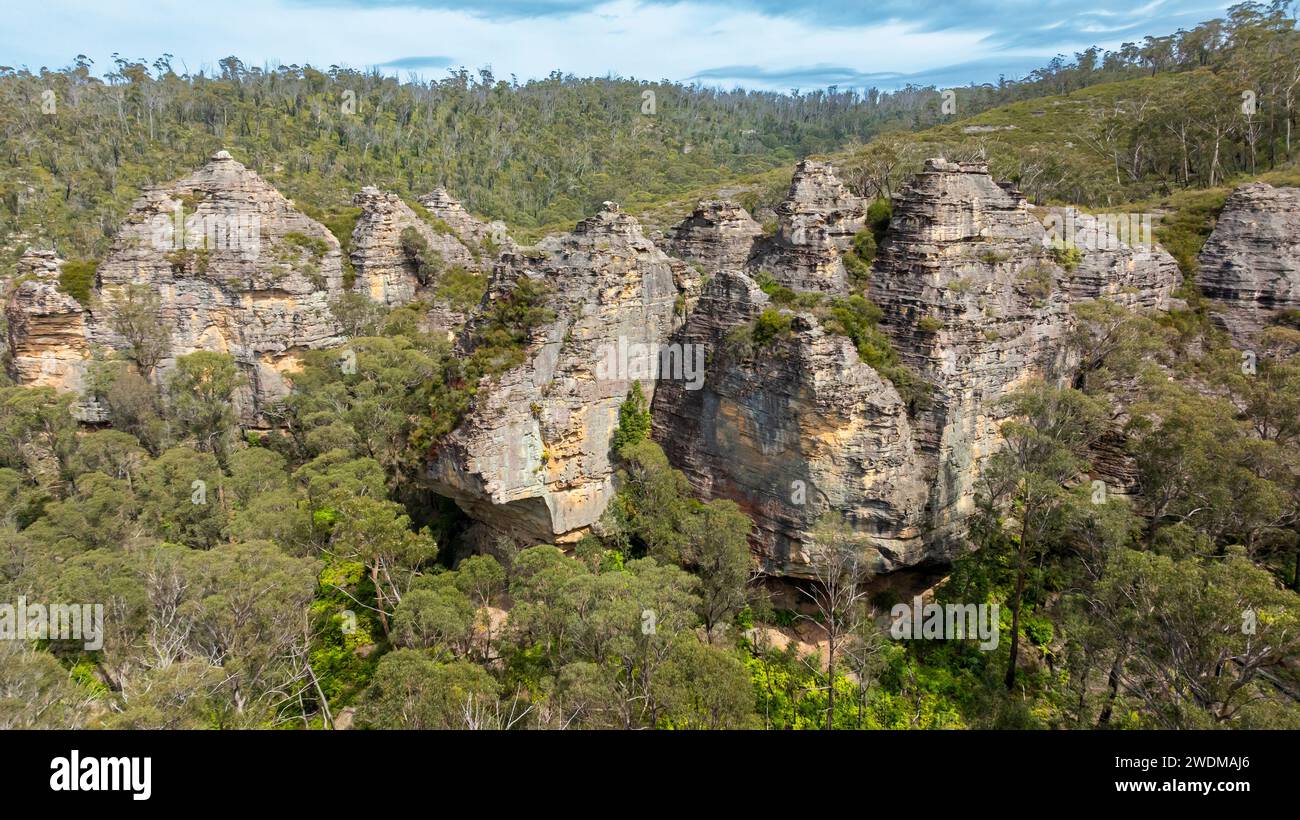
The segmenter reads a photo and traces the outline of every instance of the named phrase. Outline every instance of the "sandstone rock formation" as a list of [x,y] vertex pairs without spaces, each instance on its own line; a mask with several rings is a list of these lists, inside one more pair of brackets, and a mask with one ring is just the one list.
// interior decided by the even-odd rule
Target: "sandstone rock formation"
[[709,272],[745,269],[754,251],[755,244],[763,235],[762,228],[744,209],[732,202],[715,200],[700,202],[692,214],[667,233],[663,248],[671,255],[700,267]]
[[[85,361],[91,356],[86,308],[74,298],[60,290],[59,278],[62,262],[52,249],[29,249],[17,260],[13,289],[5,305],[10,365],[15,380],[22,385],[51,387],[64,391],[78,392],[82,391]],[[79,408],[84,417],[87,408]]]
[[[970,510],[980,461],[998,446],[1000,422],[995,401],[1033,377],[1057,378],[1067,369],[1061,342],[1069,327],[1067,279],[1047,248],[1045,231],[1016,190],[993,182],[985,166],[934,161],[896,197],[894,219],[872,273],[870,294],[886,314],[882,323],[904,362],[932,386],[912,413],[894,386],[861,361],[848,339],[825,334],[811,314],[793,316],[791,333],[749,358],[734,357],[726,348],[727,333],[768,306],[768,300],[749,275],[731,270],[716,273],[675,341],[708,346],[710,363],[704,388],[694,393],[677,384],[660,383],[654,405],[655,436],[701,496],[733,498],[754,517],[759,530],[755,545],[769,571],[787,575],[813,575],[817,558],[813,531],[820,516],[832,509],[838,512],[881,571],[948,558],[960,547],[961,523]],[[836,236],[846,240],[861,222],[840,221]]]
[[854,234],[865,226],[868,203],[862,198],[852,194],[836,176],[828,163],[805,159],[797,166],[787,197],[776,209],[778,227],[776,235],[763,244],[752,267],[770,272],[779,283],[796,290],[843,293],[848,291],[847,274],[840,258],[850,245]]
[[1101,297],[1134,310],[1167,310],[1170,306],[1173,292],[1181,282],[1181,273],[1176,260],[1149,236],[1131,237],[1106,220],[1072,209],[1064,209],[1060,215],[1070,228],[1069,243],[1083,254],[1077,266],[1068,273],[1066,285],[1072,302]]
[[341,344],[340,329],[330,310],[330,301],[343,292],[339,243],[326,228],[298,211],[290,201],[225,151],[219,151],[200,170],[182,180],[146,191],[136,202],[99,270],[99,293],[102,303],[90,320],[93,342],[126,351],[129,343],[113,330],[111,315],[130,284],[142,285],[160,294],[160,322],[170,330],[170,356],[158,365],[164,375],[176,357],[199,349],[230,353],[248,376],[248,385],[238,398],[241,417],[246,424],[256,424],[266,406],[289,391],[283,373],[296,366],[296,354],[305,349]]
[[[1162,250],[1100,241],[1097,220],[1076,212],[1072,239],[1088,250],[1071,272],[1064,269],[1045,229],[1012,185],[995,183],[984,164],[933,160],[895,197],[893,220],[873,266],[868,295],[883,311],[882,325],[904,363],[930,387],[909,409],[893,386],[860,361],[847,339],[827,335],[809,314],[792,317],[792,332],[748,359],[728,353],[727,334],[771,305],[752,277],[766,266],[776,242],[747,256],[746,271],[720,269],[742,258],[748,232],[721,228],[744,223],[732,209],[703,204],[668,240],[677,255],[718,268],[675,341],[708,347],[710,364],[703,389],[694,393],[675,383],[660,383],[654,405],[655,437],[701,496],[733,498],[757,523],[756,548],[769,572],[809,576],[817,563],[813,530],[819,515],[834,508],[869,552],[878,571],[950,558],[960,547],[982,461],[1000,446],[1001,398],[1032,379],[1064,380],[1073,364],[1063,345],[1073,320],[1068,307],[1082,300],[1107,297],[1135,309],[1166,309],[1179,276],[1175,261]],[[836,225],[833,234],[843,246],[861,224],[855,206],[805,192],[835,188],[824,168],[804,166],[783,211],[790,225],[799,212],[813,225]],[[791,277],[788,271],[777,280],[799,291],[840,280]],[[839,219],[811,217],[819,201],[827,214],[852,214]]]
[[459,201],[454,198],[443,188],[436,188],[430,193],[420,198],[420,204],[427,209],[431,216],[445,224],[464,245],[490,258],[500,253],[512,252],[518,248],[513,240],[508,236],[506,226],[500,221],[486,222],[470,214]]
[[433,224],[422,218],[395,193],[383,192],[373,187],[365,187],[353,198],[353,204],[362,208],[352,235],[350,258],[356,274],[355,289],[367,295],[374,301],[389,307],[396,307],[415,301],[418,292],[433,287],[434,281],[422,281],[416,263],[404,250],[401,235],[408,228],[416,231],[443,266],[479,267],[471,251],[449,230],[436,230]]
[[[442,188],[420,199],[422,214],[405,203],[398,195],[366,186],[352,200],[362,210],[352,235],[350,260],[357,275],[354,289],[389,307],[397,307],[421,299],[432,305],[429,320],[432,329],[455,332],[465,323],[463,306],[453,305],[440,296],[439,285],[444,277],[456,273],[487,274],[501,254],[517,249],[501,223],[487,223],[472,216]],[[409,229],[415,231],[427,249],[431,269],[422,272],[418,263],[403,245],[402,234]]]
[[707,380],[700,390],[681,380],[660,381],[654,401],[654,432],[674,466],[686,472],[694,490],[705,498],[734,498],[756,523],[754,544],[767,572],[795,576],[812,574],[817,557],[813,534],[820,518],[833,508],[861,538],[875,572],[918,563],[924,556],[920,528],[927,493],[903,401],[894,388],[860,359],[848,338],[826,334],[810,314],[792,316],[792,331],[750,357],[728,349],[728,331],[768,308],[768,298],[744,272],[723,271],[710,280],[687,324],[673,338],[674,343],[703,348],[708,354]]
[[1300,189],[1253,183],[1238,187],[1229,197],[1214,229],[1199,255],[1198,283],[1205,295],[1215,302],[1215,318],[1229,333],[1237,346],[1247,348],[1260,331],[1282,312],[1300,310]]
[[503,297],[521,276],[546,283],[554,321],[536,330],[521,365],[481,384],[473,407],[458,428],[441,442],[432,456],[429,477],[436,491],[453,498],[469,515],[490,528],[526,542],[564,543],[573,540],[600,518],[613,491],[610,439],[617,426],[617,414],[633,379],[641,381],[648,398],[654,395],[653,346],[666,341],[673,328],[677,291],[673,261],[646,239],[637,220],[607,202],[603,211],[579,223],[574,233],[545,239],[526,255],[516,252],[505,254],[488,293],[489,301]]
[[985,164],[928,160],[920,173],[896,195],[890,229],[871,271],[870,297],[884,310],[883,324],[904,362],[933,387],[915,421],[914,434],[930,465],[929,538],[941,542],[973,508],[974,484],[981,460],[997,447],[1001,417],[996,404],[1001,397],[1033,378],[1057,379],[1067,370],[1063,341],[1070,325],[1064,275],[1045,247],[1043,226],[1030,214],[1024,198],[1011,185],[994,183]]

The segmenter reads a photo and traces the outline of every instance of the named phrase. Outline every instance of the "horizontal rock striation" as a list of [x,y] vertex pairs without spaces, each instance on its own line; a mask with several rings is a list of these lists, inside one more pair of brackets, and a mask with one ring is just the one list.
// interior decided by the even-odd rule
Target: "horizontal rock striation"
[[1057,380],[1069,370],[1063,343],[1070,321],[1064,271],[1056,265],[1046,246],[1044,228],[1029,211],[1024,198],[1011,185],[994,183],[985,164],[928,160],[920,173],[896,195],[889,232],[873,265],[869,294],[884,312],[883,324],[904,362],[931,386],[928,399],[915,417],[914,434],[930,468],[929,537],[941,553],[952,548],[947,541],[973,508],[975,482],[982,460],[998,447],[1001,417],[997,401],[1031,379]]
[[470,251],[450,230],[436,230],[433,224],[422,218],[396,194],[365,186],[353,199],[353,204],[362,209],[352,234],[350,258],[356,274],[355,289],[367,295],[374,301],[389,307],[396,307],[414,302],[418,294],[435,286],[434,278],[423,279],[417,263],[403,247],[402,234],[408,228],[414,230],[436,256],[437,267],[458,265],[467,268],[479,268],[478,261]]
[[874,570],[880,573],[923,560],[920,524],[926,494],[904,404],[894,388],[863,362],[847,338],[826,334],[811,315],[792,315],[790,332],[752,354],[731,350],[728,332],[768,307],[768,298],[745,273],[725,271],[711,278],[687,323],[672,341],[708,350],[707,379],[699,390],[682,381],[660,381],[653,406],[654,434],[675,466],[685,472],[695,491],[704,497],[735,499],[757,524],[753,544],[767,573],[808,577],[816,572],[817,549],[813,535],[820,519],[832,510],[841,515],[866,552]]
[[[1073,270],[1067,271],[1066,287],[1072,302],[1102,298],[1138,311],[1167,310],[1171,306],[1172,295],[1182,281],[1181,273],[1176,260],[1148,235],[1132,236],[1111,219],[1101,218],[1072,209],[1065,209],[1059,213],[1059,219],[1069,225],[1069,245],[1083,255]],[[1148,223],[1142,230],[1151,229]]]
[[1197,282],[1204,294],[1214,302],[1215,320],[1230,334],[1237,347],[1249,347],[1259,332],[1284,312],[1300,310],[1300,189],[1253,183],[1238,187],[1229,197],[1212,233],[1200,253]]
[[866,226],[868,202],[852,193],[835,175],[830,164],[813,160],[805,160],[797,166],[786,199],[776,208],[777,230],[775,236],[763,242],[757,252],[758,257],[751,265],[751,269],[768,271],[779,283],[796,290],[844,293],[848,291],[848,277],[842,261],[843,252],[849,248],[854,234]]
[[755,249],[755,244],[764,235],[761,227],[740,205],[727,201],[712,200],[700,202],[692,214],[668,232],[664,242],[664,250],[671,255],[697,266],[707,272],[726,270],[742,270],[746,268]]
[[101,307],[92,319],[93,341],[124,351],[130,346],[113,328],[109,318],[129,285],[144,285],[160,295],[161,321],[171,331],[170,356],[159,364],[164,375],[176,357],[199,349],[230,353],[247,375],[248,384],[239,397],[240,418],[247,424],[259,424],[263,411],[290,389],[283,373],[296,366],[298,351],[341,344],[340,327],[330,311],[330,302],[343,292],[340,244],[326,228],[297,210],[289,200],[223,150],[197,172],[179,181],[147,191],[134,206],[99,271]]
[[[10,373],[18,384],[37,387],[51,387],[59,390],[80,393],[84,387],[85,365],[91,354],[87,309],[74,298],[61,290],[59,282],[62,261],[52,249],[29,249],[17,260],[13,287],[4,307],[7,327]],[[92,404],[80,404],[73,409],[80,419],[93,420],[97,414]]]

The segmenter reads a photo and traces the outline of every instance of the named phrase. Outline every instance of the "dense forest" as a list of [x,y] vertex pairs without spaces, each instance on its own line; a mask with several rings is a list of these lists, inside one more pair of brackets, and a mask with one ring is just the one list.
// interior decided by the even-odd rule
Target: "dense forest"
[[[1116,204],[1177,185],[1214,185],[1236,173],[1267,168],[1292,156],[1300,64],[1300,45],[1281,4],[1235,6],[1228,18],[1110,52],[1094,49],[1054,61],[1025,78],[955,89],[954,109],[946,112],[940,88],[910,87],[892,92],[829,89],[782,94],[623,79],[585,79],[560,75],[522,83],[460,69],[442,81],[414,82],[336,67],[286,66],[250,67],[233,56],[222,61],[219,75],[177,74],[169,54],[150,61],[119,56],[106,71],[83,56],[61,70],[0,67],[0,263],[8,263],[23,240],[52,239],[66,258],[96,258],[103,253],[140,188],[180,177],[200,158],[226,146],[283,192],[327,218],[346,211],[356,190],[368,183],[413,198],[444,186],[474,211],[530,232],[567,227],[611,199],[634,211],[705,188],[717,188],[761,172],[788,168],[801,157],[872,143],[854,183],[866,195],[888,191],[926,155],[982,152],[994,156],[996,172],[1021,184],[1030,195],[1087,204]],[[1074,118],[1051,117],[1058,132],[1045,137],[1032,129],[1044,105],[1058,106],[1054,96],[1104,84],[1112,90],[1084,100]],[[925,130],[1018,101],[1046,99],[1001,110],[988,125],[1017,125],[1018,132],[966,133],[959,127]],[[1254,91],[1257,114],[1237,122],[1245,90]],[[1059,150],[1075,131],[1083,135],[1070,151]],[[1147,82],[1117,87],[1109,84],[1144,78]]]
[[[470,357],[421,324],[427,305],[350,307],[353,366],[340,368],[338,350],[309,350],[270,431],[241,429],[231,404],[245,377],[228,354],[202,351],[180,356],[164,380],[138,356],[95,361],[86,389],[108,412],[105,424],[79,426],[69,411],[79,396],[0,381],[0,599],[104,602],[104,646],[91,651],[68,641],[0,641],[0,728],[667,728],[688,729],[1135,728],[1300,727],[1300,318],[1288,316],[1266,329],[1246,368],[1190,283],[1175,311],[1143,316],[1102,300],[1079,306],[1069,352],[1083,363],[1070,387],[1032,382],[1006,397],[1005,447],[984,463],[967,552],[946,569],[936,600],[1002,602],[998,651],[964,641],[893,641],[880,621],[900,599],[845,556],[798,590],[800,608],[757,573],[748,547],[752,521],[730,500],[699,501],[650,436],[650,411],[638,387],[627,395],[614,439],[619,489],[598,530],[567,549],[502,541],[467,555],[464,515],[420,481],[424,455],[473,399],[474,385],[516,363],[533,329],[547,320],[541,293],[524,284],[478,316]],[[858,193],[887,197],[925,155],[983,154],[1038,201],[1106,205],[1173,197],[1190,208],[1169,214],[1161,229],[1187,272],[1222,202],[1195,197],[1266,169],[1293,175],[1300,36],[1280,6],[1245,5],[1192,31],[1057,61],[1023,80],[959,90],[959,123],[947,125],[939,88],[763,94],[617,79],[552,78],[522,83],[461,71],[437,83],[408,82],[337,68],[251,68],[230,57],[219,76],[177,75],[166,55],[151,63],[123,58],[101,79],[87,59],[59,71],[0,68],[0,264],[7,270],[24,245],[52,240],[67,259],[100,259],[141,187],[186,174],[199,158],[230,145],[270,182],[332,227],[363,183],[414,197],[442,184],[480,213],[532,231],[578,220],[608,198],[643,207],[735,182],[759,200],[799,157],[837,151]],[[879,370],[898,367],[860,292],[837,305],[840,329]],[[1117,437],[1135,468],[1142,496],[1098,500],[1089,462]],[[818,538],[832,558],[849,550],[840,522],[828,516]],[[787,635],[806,623],[831,639],[811,655]],[[1034,131],[1046,105],[1057,131]],[[876,242],[845,260],[866,267]],[[139,326],[159,323],[145,296]],[[1069,152],[1052,142],[1076,134]]]

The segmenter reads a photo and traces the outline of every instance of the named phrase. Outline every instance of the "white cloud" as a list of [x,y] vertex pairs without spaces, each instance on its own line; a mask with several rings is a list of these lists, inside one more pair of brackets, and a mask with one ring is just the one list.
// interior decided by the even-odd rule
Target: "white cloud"
[[[234,53],[248,65],[310,63],[321,68],[333,64],[364,68],[422,55],[444,55],[472,69],[490,64],[498,77],[540,78],[554,69],[582,76],[613,74],[650,79],[685,79],[721,65],[759,65],[773,72],[770,79],[749,81],[785,91],[781,72],[816,65],[842,66],[861,72],[911,74],[942,66],[1006,56],[1009,62],[1022,63],[1025,56],[1053,57],[1058,46],[1008,55],[991,53],[987,38],[996,32],[974,28],[921,32],[899,23],[851,26],[817,15],[772,18],[755,11],[709,3],[644,4],[631,0],[615,0],[575,14],[493,20],[463,12],[404,5],[368,7],[346,4],[309,5],[300,2],[229,0],[198,15],[189,0],[155,0],[146,5],[44,0],[21,12],[12,10],[0,38],[0,63],[55,68],[69,64],[78,52],[91,55],[100,71],[109,68],[109,55],[116,50],[125,57],[152,59],[167,51],[191,71],[214,67],[219,59]],[[444,73],[435,67],[426,73],[436,78]]]

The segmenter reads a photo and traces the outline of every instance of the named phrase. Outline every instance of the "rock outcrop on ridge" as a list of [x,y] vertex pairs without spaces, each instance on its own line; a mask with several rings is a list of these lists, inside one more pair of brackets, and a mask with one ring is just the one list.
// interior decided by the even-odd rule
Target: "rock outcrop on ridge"
[[430,461],[429,479],[437,491],[455,500],[470,516],[491,529],[526,542],[566,543],[577,538],[600,518],[614,490],[610,446],[621,406],[634,379],[641,382],[648,398],[653,396],[658,347],[672,332],[678,294],[674,271],[684,263],[673,261],[644,236],[638,221],[609,202],[601,212],[579,223],[572,234],[546,238],[527,254],[505,253],[488,292],[488,301],[503,297],[522,276],[544,283],[555,320],[535,330],[523,364],[481,384],[472,408],[457,429],[440,442]]
[[[791,333],[748,359],[729,353],[727,335],[771,305],[755,281],[761,250],[730,271],[720,267],[743,258],[745,232],[701,227],[740,223],[733,206],[704,205],[677,229],[669,244],[681,257],[715,267],[699,303],[673,341],[707,346],[710,364],[703,389],[692,393],[679,384],[661,383],[654,404],[654,436],[703,498],[730,497],[750,513],[757,523],[756,549],[770,573],[807,576],[816,573],[815,524],[826,512],[837,511],[881,571],[948,558],[958,550],[982,461],[1000,445],[1000,398],[1034,378],[1059,381],[1071,373],[1064,341],[1072,325],[1070,304],[1103,296],[1140,310],[1167,308],[1178,277],[1175,261],[1162,250],[1099,241],[1097,220],[1075,212],[1073,239],[1088,248],[1071,272],[1062,268],[1048,232],[1013,186],[995,183],[985,165],[934,160],[895,197],[893,220],[873,267],[868,295],[883,311],[882,325],[903,361],[929,388],[909,409],[894,387],[861,361],[847,340],[825,334],[810,314],[792,315]],[[828,216],[815,218],[813,196],[801,206],[810,223],[842,225],[837,234],[843,240],[859,222],[835,222],[842,199],[822,199]]]
[[330,309],[330,302],[343,292],[340,244],[325,227],[300,212],[281,193],[222,150],[198,171],[182,180],[146,191],[135,204],[98,272],[100,305],[91,321],[94,342],[124,351],[130,346],[114,329],[109,318],[129,285],[144,285],[160,296],[161,323],[170,330],[170,355],[158,365],[164,375],[177,356],[199,350],[230,353],[249,380],[238,402],[242,421],[256,425],[264,409],[289,391],[283,372],[296,366],[299,351],[341,344],[340,328]]
[[446,266],[478,267],[477,261],[468,248],[449,230],[436,230],[433,224],[422,218],[395,193],[383,192],[373,187],[366,187],[353,197],[353,204],[362,209],[352,234],[350,258],[356,275],[355,289],[367,295],[375,302],[391,308],[407,304],[417,299],[417,293],[433,287],[435,281],[423,281],[416,263],[404,249],[401,237],[405,230],[412,229],[425,241],[429,250],[437,254],[439,262]]
[[[459,274],[488,274],[501,253],[517,249],[501,223],[487,223],[472,216],[442,188],[420,199],[421,214],[395,194],[366,186],[352,200],[361,210],[351,238],[350,260],[357,277],[353,288],[380,304],[393,308],[420,300],[430,303],[430,328],[455,333],[466,321],[465,313],[440,295],[439,285],[444,277]],[[424,245],[429,269],[423,270],[401,238],[410,229]]]
[[1149,221],[1135,232],[1115,221],[1126,217],[1100,218],[1072,209],[1065,209],[1062,215],[1070,227],[1069,243],[1083,254],[1075,269],[1068,271],[1066,285],[1072,302],[1101,298],[1139,311],[1166,310],[1170,307],[1173,293],[1181,282],[1182,276],[1176,260],[1168,252],[1156,245],[1152,236],[1135,235],[1151,229]]
[[722,270],[745,270],[755,250],[755,245],[763,236],[762,228],[743,208],[733,202],[722,200],[700,201],[692,214],[668,232],[663,246],[667,253],[710,272]]
[[1300,310],[1300,189],[1253,183],[1238,187],[1229,197],[1214,229],[1200,253],[1197,281],[1203,293],[1213,301],[1215,320],[1226,329],[1238,347],[1249,348],[1258,333],[1284,312]]
[[830,164],[813,160],[805,160],[797,166],[786,198],[775,210],[778,222],[776,235],[762,244],[752,268],[770,272],[777,282],[795,290],[845,293],[849,290],[847,274],[841,256],[850,246],[853,235],[866,226],[868,201],[851,193],[835,175]]
[[1044,228],[1029,211],[1024,197],[1010,185],[995,183],[984,164],[928,160],[920,173],[896,195],[889,232],[873,265],[869,295],[885,314],[882,322],[902,360],[932,387],[914,421],[913,434],[929,462],[930,487],[928,537],[938,545],[954,532],[973,507],[975,481],[982,460],[999,446],[1001,417],[997,401],[1033,378],[1057,380],[1069,370],[1063,342],[1070,325],[1066,276],[1048,251]]
[[[611,445],[620,407],[635,380],[651,402],[654,437],[701,497],[734,499],[755,521],[754,549],[767,573],[810,578],[819,566],[815,532],[827,512],[840,516],[879,572],[948,559],[960,548],[981,463],[1000,446],[1001,398],[1032,379],[1065,380],[1074,364],[1065,346],[1073,303],[1104,297],[1138,310],[1167,309],[1179,275],[1171,257],[1157,247],[1103,242],[1098,220],[1072,211],[1080,257],[1065,256],[1013,186],[994,182],[985,165],[931,160],[894,198],[892,220],[873,265],[866,294],[882,311],[881,325],[901,360],[928,388],[904,395],[818,319],[828,302],[850,291],[841,256],[866,223],[866,207],[821,162],[801,162],[771,237],[732,202],[706,201],[664,238],[665,252],[645,237],[638,221],[611,203],[568,233],[520,250],[498,224],[477,220],[442,189],[415,205],[369,187],[356,196],[362,212],[352,237],[353,290],[389,307],[424,299],[467,356],[492,307],[524,279],[543,284],[552,320],[534,330],[521,364],[483,380],[465,417],[430,453],[428,477],[435,490],[453,499],[486,530],[527,542],[571,543],[598,522],[615,490]],[[154,375],[163,379],[177,356],[201,349],[231,353],[249,378],[239,404],[244,425],[266,424],[264,410],[285,392],[299,352],[344,342],[329,305],[345,292],[338,241],[252,172],[221,151],[191,177],[148,191],[138,200],[98,273],[89,306],[59,289],[60,262],[51,250],[25,254],[6,304],[11,370],[19,382],[78,392],[95,347],[129,351],[112,318],[132,284],[156,294],[171,348]],[[1296,303],[1296,191],[1252,184],[1235,193],[1202,257],[1202,286],[1222,305],[1229,330],[1250,334]],[[758,284],[762,272],[795,292],[817,294],[819,309],[778,309],[789,329],[758,345],[741,332],[774,303]],[[455,268],[490,279],[480,312],[467,319],[439,302],[439,276]],[[436,257],[433,277],[413,263],[401,233],[410,228]],[[95,421],[96,407],[79,404],[79,416]]]

